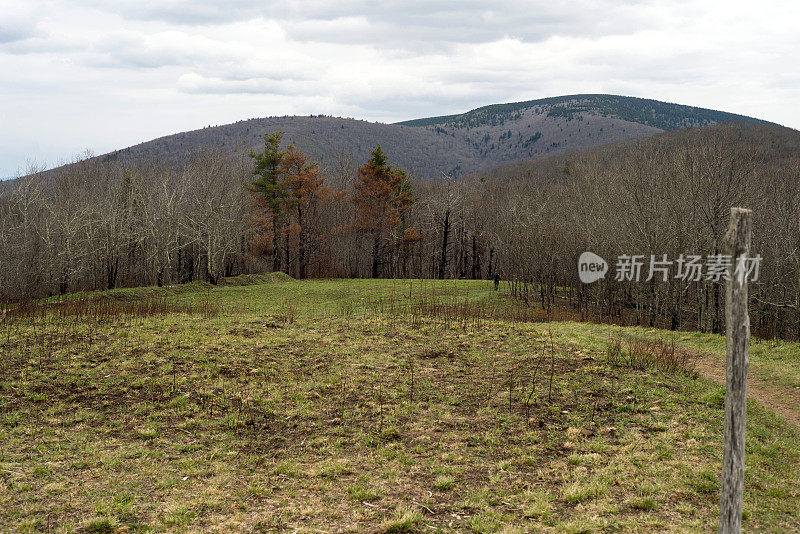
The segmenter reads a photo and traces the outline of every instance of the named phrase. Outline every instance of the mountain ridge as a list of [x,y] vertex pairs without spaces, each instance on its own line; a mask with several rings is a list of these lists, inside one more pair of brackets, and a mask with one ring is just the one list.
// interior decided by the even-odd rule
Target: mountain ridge
[[103,162],[129,162],[160,161],[179,165],[200,151],[212,148],[236,155],[263,146],[262,135],[267,132],[284,131],[284,145],[292,144],[320,162],[324,172],[347,168],[351,171],[366,160],[374,146],[382,145],[392,164],[402,167],[413,177],[422,179],[445,174],[454,177],[507,164],[576,149],[586,149],[628,139],[646,137],[665,130],[700,126],[733,120],[771,124],[767,121],[732,113],[618,95],[587,94],[550,97],[542,99],[485,106],[459,114],[415,119],[392,124],[319,115],[254,118],[228,124],[175,133],[97,156]]
[[[651,126],[666,130],[704,126],[716,123],[739,121],[778,125],[769,121],[734,113],[638,97],[595,93],[557,96],[525,101],[485,105],[463,113],[399,121],[393,124],[409,126],[432,126],[468,120],[467,117],[485,115],[498,115],[538,106],[553,106],[564,114],[579,111],[581,105],[593,104],[597,107],[615,105],[624,112],[618,114],[618,118]],[[691,123],[677,124],[667,118],[674,115],[676,111],[681,111]],[[653,110],[653,117],[646,117],[641,112],[646,105]],[[672,114],[667,112],[672,107]],[[555,114],[552,107],[550,113]],[[636,117],[643,121],[635,121]]]

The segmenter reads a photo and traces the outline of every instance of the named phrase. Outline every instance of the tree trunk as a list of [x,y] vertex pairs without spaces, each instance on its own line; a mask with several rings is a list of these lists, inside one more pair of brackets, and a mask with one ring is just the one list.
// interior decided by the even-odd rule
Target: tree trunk
[[372,257],[371,278],[375,279],[379,277],[380,257],[379,259],[380,245],[380,238],[377,234],[374,236]]
[[300,228],[298,239],[298,275],[300,279],[305,279],[306,277],[305,231],[302,222],[302,211],[299,205],[297,209],[298,217],[298,224]]
[[478,253],[477,239],[474,233],[472,236],[472,270],[471,279],[478,279],[480,274],[480,261]]
[[444,279],[445,277],[447,266],[447,253],[450,228],[450,224],[449,220],[450,210],[446,211],[443,226],[443,236],[438,277],[440,279]]

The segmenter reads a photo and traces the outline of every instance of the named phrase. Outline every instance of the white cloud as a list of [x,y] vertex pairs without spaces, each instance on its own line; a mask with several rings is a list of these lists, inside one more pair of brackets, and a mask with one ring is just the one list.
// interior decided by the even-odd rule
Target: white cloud
[[799,43],[800,6],[792,2],[753,3],[717,0],[526,2],[506,0],[453,2],[445,0],[252,2],[243,0],[116,0],[77,0],[70,2],[0,0],[0,176],[16,172],[31,158],[55,164],[89,147],[99,153],[177,131],[264,115],[326,113],[389,121],[462,111],[485,104],[583,92],[607,92],[652,98],[748,114],[796,127],[800,126],[800,113],[795,104],[800,94],[800,80],[793,70]]

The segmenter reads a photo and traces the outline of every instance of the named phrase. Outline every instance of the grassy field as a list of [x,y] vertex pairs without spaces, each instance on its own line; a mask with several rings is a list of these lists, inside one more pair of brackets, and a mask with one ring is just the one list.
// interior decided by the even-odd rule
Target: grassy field
[[[214,288],[200,284],[77,295],[65,303],[49,302],[21,317],[8,317],[0,326],[0,532],[522,532],[711,531],[716,526],[724,392],[689,369],[661,365],[657,359],[636,367],[609,357],[609,346],[619,334],[651,340],[669,333],[567,322],[549,322],[492,291],[491,282],[442,282],[354,280],[300,282],[275,276],[234,279]],[[782,420],[754,402],[749,404],[744,528],[748,531],[800,531],[800,435]],[[753,371],[790,389],[799,385],[800,363],[797,344],[754,342],[751,361]],[[675,334],[677,346],[719,355],[725,341],[717,335]]]

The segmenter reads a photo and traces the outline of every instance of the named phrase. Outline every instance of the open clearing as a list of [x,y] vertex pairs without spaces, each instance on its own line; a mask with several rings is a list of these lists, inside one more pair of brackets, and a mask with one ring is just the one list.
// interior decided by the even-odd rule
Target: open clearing
[[[76,305],[52,304],[29,317],[8,319],[0,328],[0,530],[12,532],[228,532],[476,532],[711,531],[716,526],[724,393],[718,385],[687,370],[664,367],[654,360],[642,367],[608,359],[614,337],[673,340],[678,348],[699,355],[698,369],[711,376],[724,355],[723,337],[571,322],[537,322],[482,281],[419,282],[382,280],[298,281],[252,277],[212,288],[201,285],[121,290],[81,297]],[[781,532],[800,530],[800,435],[784,420],[751,400],[748,406],[745,530]],[[799,345],[754,340],[751,352],[751,394],[766,390],[790,400],[800,386]]]

